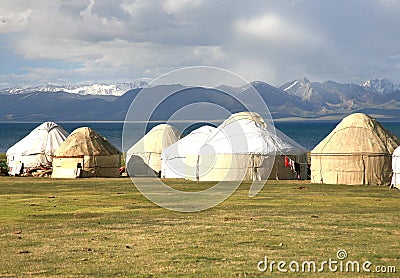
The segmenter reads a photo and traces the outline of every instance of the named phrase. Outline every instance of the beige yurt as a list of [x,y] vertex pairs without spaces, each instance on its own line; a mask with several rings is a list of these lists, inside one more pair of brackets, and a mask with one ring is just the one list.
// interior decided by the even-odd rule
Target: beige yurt
[[[188,179],[203,181],[226,181],[249,180],[284,179],[297,179],[303,172],[303,178],[305,178],[307,171],[307,150],[282,132],[274,128],[272,124],[268,125],[259,114],[252,112],[241,112],[232,115],[208,135],[202,146],[196,148],[198,150],[196,154],[189,153],[186,157],[186,165],[185,174]],[[293,168],[285,167],[285,158],[293,162]],[[298,173],[295,172],[294,164],[299,165]]]
[[53,169],[52,178],[66,178],[89,177],[118,177],[121,160],[121,156],[120,151],[107,140],[94,130],[88,127],[81,127],[72,132],[56,152],[53,161]]
[[178,130],[167,124],[160,124],[151,129],[149,132],[127,151],[127,171],[130,176],[159,176],[161,171],[161,156],[163,149],[171,145],[179,140],[180,134]]
[[360,113],[355,113],[344,118],[327,137],[320,142],[311,152],[311,182],[315,183],[338,184],[361,185],[387,185],[391,182],[392,171],[391,164],[392,158],[392,154],[399,144],[399,139],[386,129],[377,121],[373,118],[367,115]]

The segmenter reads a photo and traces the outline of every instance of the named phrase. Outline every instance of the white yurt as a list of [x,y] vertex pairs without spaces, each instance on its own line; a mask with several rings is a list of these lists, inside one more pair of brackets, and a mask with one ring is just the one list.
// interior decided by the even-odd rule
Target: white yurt
[[397,147],[393,153],[392,158],[392,167],[393,175],[391,181],[391,188],[395,188],[400,189],[400,147]]
[[320,142],[311,152],[311,182],[315,183],[338,184],[361,185],[389,185],[392,175],[392,155],[394,151],[399,145],[399,139],[386,129],[375,119],[367,115],[360,113],[354,113],[344,118],[327,137]]
[[120,151],[96,131],[88,127],[82,127],[73,131],[67,138],[56,152],[54,156],[52,178],[67,178],[90,177],[120,177],[119,169],[121,165],[121,155]]
[[44,122],[33,130],[25,137],[10,148],[6,152],[8,166],[10,175],[15,175],[20,173],[22,167],[25,169],[42,166],[46,167],[50,167],[52,163],[54,154],[67,137],[68,133],[60,126],[53,122]]
[[195,179],[195,176],[193,176],[193,168],[186,164],[187,156],[197,154],[202,146],[206,143],[207,140],[210,135],[216,128],[208,125],[205,125],[195,130],[194,130],[184,137],[173,144],[166,148],[162,151],[161,164],[161,176],[164,178],[180,178]]
[[269,128],[266,123],[259,114],[250,112],[241,112],[232,115],[210,134],[205,143],[199,150],[197,154],[187,156],[186,165],[192,166],[194,172],[191,179],[202,181],[223,181],[246,180],[287,179],[293,179],[298,178],[299,173],[285,166],[285,158],[290,159],[293,163],[297,163],[303,167],[303,175],[306,175],[307,157],[307,150],[290,138],[278,130],[275,130],[272,125]]
[[154,127],[134,145],[127,151],[126,160],[127,161],[126,166],[129,176],[158,176],[161,170],[161,158],[162,150],[167,147],[178,141],[181,133],[173,127],[167,124],[161,124]]

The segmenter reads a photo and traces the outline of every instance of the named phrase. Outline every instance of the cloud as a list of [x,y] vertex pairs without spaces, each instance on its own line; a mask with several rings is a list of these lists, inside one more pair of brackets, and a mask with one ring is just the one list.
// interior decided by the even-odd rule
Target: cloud
[[279,44],[287,43],[292,44],[294,43],[299,44],[313,44],[320,43],[319,34],[312,32],[303,26],[296,25],[275,14],[266,14],[253,18],[239,20],[236,24],[236,30],[243,34],[252,36],[256,39],[264,41],[268,43]]
[[198,0],[165,0],[162,4],[163,10],[165,11],[169,14],[174,14],[186,12],[187,10],[192,9],[198,8],[202,3],[204,1]]
[[[316,0],[270,1],[256,0],[248,3],[240,1],[184,0],[150,0],[144,1],[122,0],[43,0],[39,1],[3,0],[0,6],[0,38],[3,49],[14,52],[20,58],[15,60],[16,65],[4,67],[10,71],[2,70],[1,83],[38,82],[56,80],[77,81],[131,79],[143,77],[153,77],[180,67],[198,65],[209,65],[222,67],[236,72],[249,80],[262,80],[277,85],[289,80],[305,75],[314,80],[361,81],[375,76],[387,77],[400,82],[399,56],[400,40],[396,33],[399,25],[400,2],[387,0],[322,1]],[[42,65],[48,60],[55,61],[47,67]],[[71,69],[63,65],[74,65]],[[25,70],[14,71],[18,67]]]
[[0,12],[0,32],[5,33],[17,32],[25,29],[27,25],[28,25],[32,15],[32,11],[31,9],[27,9],[19,12],[14,11],[10,11],[6,13],[2,12],[1,14]]

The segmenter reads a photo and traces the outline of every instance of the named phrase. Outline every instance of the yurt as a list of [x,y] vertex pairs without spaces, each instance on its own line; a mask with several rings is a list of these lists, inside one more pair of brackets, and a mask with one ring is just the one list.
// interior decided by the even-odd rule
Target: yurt
[[88,127],[82,127],[73,131],[55,153],[53,161],[53,169],[52,178],[67,178],[90,177],[118,177],[121,160],[120,151],[102,136],[94,130]]
[[159,176],[161,171],[161,154],[163,149],[171,145],[179,140],[180,134],[178,130],[167,124],[160,124],[151,129],[149,132],[127,151],[127,171],[130,176]]
[[187,156],[197,154],[202,146],[206,143],[207,140],[210,135],[216,128],[208,125],[205,125],[195,130],[194,130],[184,137],[173,144],[166,148],[162,151],[161,162],[162,167],[161,168],[162,178],[180,178],[195,179],[194,172],[192,166],[187,164],[186,160]]
[[[223,181],[246,180],[287,179],[293,179],[298,178],[299,173],[295,173],[294,164],[302,165],[304,178],[306,173],[307,157],[307,150],[290,138],[272,126],[267,126],[267,124],[259,114],[250,112],[241,112],[232,115],[226,120],[208,136],[206,141],[196,155],[188,155],[186,159],[186,163],[193,171],[191,179],[202,181]],[[285,166],[285,159],[292,162],[293,168]],[[301,171],[299,166],[298,172]]]
[[392,154],[399,144],[399,139],[373,118],[367,115],[360,113],[355,113],[344,118],[325,139],[322,140],[311,152],[311,182],[315,183],[338,184],[361,185],[387,185],[391,182],[392,171],[391,164]]
[[10,175],[15,175],[20,173],[22,166],[25,170],[30,168],[42,166],[46,167],[50,167],[53,160],[53,156],[55,152],[68,136],[68,133],[59,125],[53,122],[44,122],[33,130],[25,137],[10,148],[6,153],[9,170],[8,169]]
[[395,188],[400,189],[400,147],[397,147],[393,153],[392,158],[392,171],[393,173],[391,183],[391,188]]

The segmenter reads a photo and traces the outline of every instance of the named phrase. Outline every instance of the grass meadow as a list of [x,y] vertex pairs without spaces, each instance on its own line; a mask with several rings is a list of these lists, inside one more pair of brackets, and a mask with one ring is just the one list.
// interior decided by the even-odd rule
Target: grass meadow
[[[260,272],[256,264],[267,256],[269,261],[298,261],[313,260],[318,263],[330,258],[338,260],[336,252],[341,249],[346,250],[348,256],[347,260],[370,261],[374,264],[369,268],[374,272],[376,266],[395,266],[398,273],[386,273],[381,277],[396,277],[400,271],[400,192],[383,187],[309,184],[305,181],[269,181],[256,197],[248,197],[249,183],[243,183],[229,199],[215,207],[201,212],[191,213],[181,213],[167,210],[154,205],[140,194],[128,178],[110,179],[97,178],[70,180],[56,180],[48,178],[24,178],[0,177],[0,277],[42,276],[59,277],[93,276],[164,277],[259,277],[280,274],[277,270]],[[183,191],[189,188],[199,190],[210,187],[210,183],[169,180],[168,184]],[[326,266],[323,273],[297,273],[302,277],[339,276],[339,272],[330,272]],[[349,275],[370,277],[374,274],[362,272]]]

